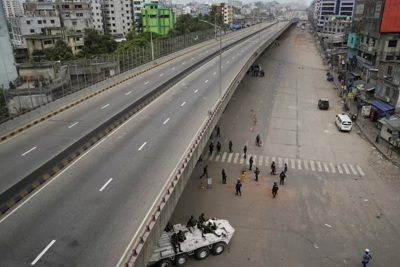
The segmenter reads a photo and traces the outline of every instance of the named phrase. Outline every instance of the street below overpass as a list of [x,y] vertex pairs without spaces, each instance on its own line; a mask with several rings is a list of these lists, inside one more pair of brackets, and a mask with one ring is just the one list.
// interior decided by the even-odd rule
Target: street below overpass
[[[204,212],[206,218],[227,219],[236,231],[228,247],[222,255],[216,256],[210,255],[206,260],[198,261],[192,256],[187,266],[196,267],[241,267],[245,266],[260,267],[314,267],[361,266],[362,254],[367,247],[372,252],[372,259],[368,266],[398,266],[400,259],[398,251],[400,244],[400,208],[399,204],[400,182],[400,170],[381,155],[355,126],[351,132],[339,132],[334,122],[335,115],[342,112],[343,103],[332,83],[326,81],[326,68],[323,64],[310,34],[297,27],[275,47],[260,57],[259,61],[266,72],[265,78],[246,76],[236,91],[219,122],[221,137],[216,137],[216,132],[211,140],[222,144],[221,154],[208,154],[208,146],[203,153],[203,162],[199,163],[193,172],[170,220],[174,224],[179,223],[186,224],[191,214],[197,217]],[[275,161],[279,174],[284,168],[284,164],[288,163],[288,173],[283,186],[279,185],[278,197],[272,198],[271,188],[274,182],[280,183],[278,175],[270,175],[271,161]],[[248,177],[241,189],[241,196],[235,195],[235,185],[245,165]],[[206,164],[212,181],[212,188],[200,188],[200,182],[206,185],[205,177],[199,179]],[[328,110],[319,110],[317,104],[320,98],[329,98],[330,105]],[[260,134],[264,146],[260,147],[255,145],[256,134]],[[222,184],[221,170],[226,168],[227,184]],[[259,181],[255,181],[254,170],[257,166],[261,170]],[[243,159],[243,147],[248,144],[247,159]],[[253,156],[253,170],[249,170],[249,156]],[[231,139],[233,143],[233,153],[229,153],[228,144]],[[254,113],[259,120],[254,125]]]
[[[150,209],[165,183],[172,173],[208,116],[208,111],[214,107],[220,96],[218,77],[219,73],[219,59],[215,58],[184,79],[95,145],[81,157],[59,173],[11,211],[0,219],[0,266],[23,266],[31,264],[37,266],[115,266]],[[222,88],[226,88],[261,43],[266,41],[274,34],[272,29],[251,38],[224,52],[222,59]],[[126,90],[119,92],[123,97],[127,94]],[[76,122],[71,120],[67,125],[71,126]],[[101,104],[97,112],[103,112]]]

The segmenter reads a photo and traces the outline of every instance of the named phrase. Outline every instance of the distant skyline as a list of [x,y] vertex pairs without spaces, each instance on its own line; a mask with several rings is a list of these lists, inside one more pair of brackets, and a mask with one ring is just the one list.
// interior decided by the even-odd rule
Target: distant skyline
[[[284,4],[296,2],[299,3],[303,3],[307,6],[309,6],[312,0],[288,0],[267,0],[269,1],[261,0],[260,1],[254,0],[238,0],[240,1],[244,4],[247,4],[255,2],[269,2],[276,1],[276,2]],[[232,0],[195,0],[196,2],[205,3],[205,2],[214,3],[227,2],[234,1]],[[179,3],[183,4],[187,4],[193,1],[193,0],[172,0],[173,4]]]

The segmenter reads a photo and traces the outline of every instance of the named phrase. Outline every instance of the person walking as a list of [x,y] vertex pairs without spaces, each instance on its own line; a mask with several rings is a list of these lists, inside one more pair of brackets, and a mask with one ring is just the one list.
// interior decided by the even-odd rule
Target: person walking
[[241,189],[242,185],[240,181],[240,179],[238,179],[235,187],[236,191],[236,195],[240,195],[241,197]]
[[217,134],[216,132],[216,137],[220,137],[221,136],[220,133],[220,127],[218,126],[216,130]]
[[277,182],[274,182],[274,184],[272,188],[272,192],[273,198],[275,198],[279,189],[278,184],[277,186]]
[[271,174],[274,175],[275,175],[276,167],[275,163],[276,162],[272,161],[271,168]]
[[377,144],[379,144],[379,139],[380,137],[378,133],[375,140],[376,145]]
[[217,154],[219,155],[221,151],[221,144],[218,140],[217,145]]
[[288,167],[287,163],[285,163],[284,168],[284,173],[286,174],[288,171]]
[[209,179],[208,172],[208,165],[206,165],[203,169],[203,174],[200,176],[200,180],[205,174],[207,179],[208,177]]
[[284,185],[284,181],[286,177],[285,173],[284,172],[283,170],[280,174],[280,185]]
[[209,146],[210,156],[213,152],[214,145],[212,141],[211,142]]
[[246,182],[247,178],[247,174],[246,171],[242,171],[242,174],[241,179],[242,183]]
[[257,134],[256,139],[256,145],[259,146],[260,146],[260,136],[261,135]]
[[258,167],[257,166],[254,172],[255,174],[255,180],[258,181],[258,177],[260,173],[260,171]]
[[222,170],[222,183],[225,184],[226,184],[227,175],[226,174],[226,170],[224,167]]
[[229,153],[233,153],[232,147],[233,145],[232,141],[230,139],[229,144]]
[[244,154],[244,158],[248,157],[247,156],[246,154],[247,152],[247,145],[245,145],[243,149]]
[[249,161],[249,170],[252,170],[252,166],[254,161],[253,158],[253,156],[250,156]]
[[369,250],[370,249],[365,249],[365,250],[362,256],[362,261],[363,267],[367,267],[367,265],[372,258],[371,254]]

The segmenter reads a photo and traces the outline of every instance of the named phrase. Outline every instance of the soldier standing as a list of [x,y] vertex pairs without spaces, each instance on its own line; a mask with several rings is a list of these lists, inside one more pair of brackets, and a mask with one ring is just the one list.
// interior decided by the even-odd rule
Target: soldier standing
[[257,166],[254,172],[255,174],[255,180],[258,181],[258,177],[260,173],[260,171],[258,167]]
[[217,145],[217,153],[219,156],[221,149],[221,144],[218,140]]
[[216,137],[220,137],[221,136],[220,133],[220,127],[218,126],[216,130],[217,131],[216,136]]
[[252,166],[254,161],[253,160],[253,156],[251,156],[249,160],[249,170],[252,170]]
[[213,152],[214,145],[212,141],[211,142],[209,146],[209,149],[211,155]]
[[284,172],[283,170],[280,174],[280,185],[284,185],[284,181],[286,177],[285,173]]
[[224,167],[222,170],[222,183],[225,184],[226,184],[227,175],[226,174],[226,170]]
[[208,172],[208,165],[206,165],[203,169],[203,174],[200,176],[200,180],[205,174],[207,179],[208,177],[209,179]]
[[286,174],[288,171],[288,167],[286,162],[284,168],[284,173]]
[[276,167],[274,160],[271,165],[271,174],[275,175],[275,171]]
[[275,198],[279,189],[278,184],[277,186],[277,182],[274,182],[274,184],[272,188],[273,199],[274,198]]
[[232,147],[233,145],[232,141],[230,139],[229,144],[229,153],[233,153]]
[[246,154],[247,152],[247,145],[245,145],[243,149],[244,154],[244,158],[248,157],[247,156]]
[[241,197],[241,189],[242,185],[240,181],[240,180],[239,178],[235,187],[236,191],[236,195],[238,195],[238,193]]

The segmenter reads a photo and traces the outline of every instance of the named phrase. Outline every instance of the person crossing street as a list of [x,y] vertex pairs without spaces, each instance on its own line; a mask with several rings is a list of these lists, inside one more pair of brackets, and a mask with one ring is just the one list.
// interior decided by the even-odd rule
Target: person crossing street
[[254,172],[255,174],[255,180],[258,181],[258,177],[260,173],[260,171],[258,167],[257,166]]
[[249,170],[252,170],[252,166],[254,161],[253,158],[253,156],[250,156],[249,161]]

